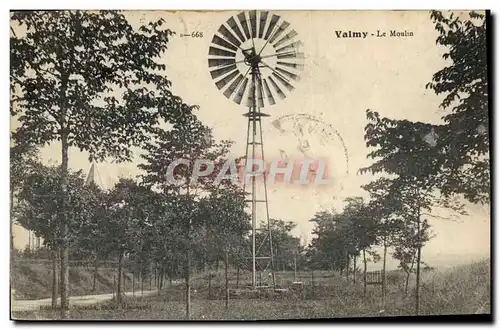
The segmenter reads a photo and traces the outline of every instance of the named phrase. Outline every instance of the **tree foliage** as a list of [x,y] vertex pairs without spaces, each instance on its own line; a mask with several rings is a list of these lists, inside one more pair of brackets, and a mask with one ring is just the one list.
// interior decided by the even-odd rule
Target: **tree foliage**
[[171,84],[165,74],[166,66],[158,62],[160,56],[166,52],[171,31],[165,27],[163,18],[134,30],[123,14],[115,11],[26,11],[13,13],[11,18],[18,27],[11,37],[11,89],[13,94],[11,112],[21,124],[15,134],[26,144],[43,145],[66,135],[69,145],[88,152],[91,159],[113,158],[127,161],[132,156],[130,147],[145,142],[152,127],[164,120],[173,122],[184,113],[189,113],[191,109],[169,91]]
[[[43,238],[44,244],[52,249],[56,249],[60,247],[59,225],[58,216],[61,208],[60,199],[56,197],[60,194],[59,185],[61,174],[61,170],[60,166],[39,166],[26,177],[19,193],[20,202],[16,209],[18,216],[18,222],[25,228],[32,231],[39,237]],[[92,212],[96,209],[87,207],[89,202],[89,194],[84,186],[84,180],[82,172],[72,172],[69,177],[68,198],[68,206],[72,218],[68,240],[74,242],[81,238],[79,228],[92,217]]]
[[489,146],[489,120],[486,36],[486,15],[470,12],[468,20],[452,13],[448,14],[432,10],[431,17],[439,34],[436,43],[443,46],[447,49],[443,55],[448,65],[434,74],[426,87],[433,90],[436,94],[444,96],[441,106],[444,113],[441,124],[434,124],[393,119],[381,117],[379,113],[372,110],[367,110],[368,123],[365,128],[366,146],[376,148],[367,155],[375,161],[368,167],[361,169],[361,173],[368,172],[376,173],[383,172],[399,175],[402,170],[412,177],[420,179],[428,188],[432,186],[440,190],[443,196],[447,198],[454,194],[462,195],[471,202],[489,202],[490,179]]

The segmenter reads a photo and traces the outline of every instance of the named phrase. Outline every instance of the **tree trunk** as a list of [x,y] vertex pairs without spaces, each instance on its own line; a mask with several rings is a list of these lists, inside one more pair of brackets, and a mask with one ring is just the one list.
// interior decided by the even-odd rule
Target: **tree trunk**
[[11,212],[10,217],[10,245],[11,261],[14,261],[14,238],[13,229],[14,221],[13,210],[12,212],[14,205],[14,191],[13,187],[11,187],[10,192],[10,208]]
[[118,264],[117,285],[117,304],[120,304],[121,302],[122,284],[121,286],[122,280],[122,266],[123,256],[123,252],[120,251],[119,254]]
[[226,310],[228,308],[229,298],[229,288],[228,269],[228,257],[229,259],[228,253],[228,249],[226,246],[225,253],[225,294],[225,306]]
[[57,306],[57,255],[56,251],[52,251],[52,293],[51,306],[53,310],[55,310]]
[[186,319],[190,321],[191,311],[191,301],[190,288],[191,290],[190,283],[190,254],[188,250],[186,253],[187,261],[186,259],[185,281],[185,285],[186,305]]
[[406,297],[408,293],[409,279],[410,276],[413,270],[414,265],[415,261],[415,256],[416,252],[414,252],[413,255],[412,260],[410,266],[410,267],[407,272],[405,287],[405,297]]
[[69,269],[68,250],[62,247],[61,247],[59,251],[60,258],[59,259],[60,264],[59,267],[59,273],[60,271],[59,280],[60,302],[61,319],[69,319]]
[[363,274],[364,286],[364,296],[366,299],[367,287],[367,265],[366,252],[364,248],[363,251],[363,256],[364,270]]
[[409,270],[406,274],[405,285],[404,294],[405,292],[405,297],[406,297],[408,293],[409,279],[411,273]]
[[154,270],[154,275],[153,275],[154,277],[155,287],[158,288],[157,275],[157,264],[155,261]]
[[350,262],[350,258],[349,254],[347,254],[346,265],[346,271],[345,276],[346,274],[346,279],[349,279],[349,270]]
[[384,251],[383,254],[383,264],[382,283],[382,300],[383,304],[385,303],[386,287],[386,269],[387,249],[387,245],[386,238],[384,235],[383,244]]
[[311,273],[311,296],[314,300],[315,293],[315,289],[314,276],[314,270],[312,270]]
[[[190,266],[191,261],[190,254],[190,248],[186,248],[186,254],[185,277],[185,285],[186,307],[186,320],[190,320],[191,312],[191,297],[190,293],[191,287],[190,280],[191,264]],[[187,237],[188,242],[190,242],[190,228],[191,226],[190,221],[188,221],[186,237]]]
[[297,282],[297,256],[295,252],[294,255],[294,282]]
[[[14,217],[13,210],[12,212],[14,205],[14,190],[12,186],[11,185],[10,194],[10,219],[9,223],[10,227],[10,272],[9,276],[10,282],[10,293],[12,296],[12,283],[13,283],[12,279],[14,271],[15,259],[14,238],[13,231]],[[54,286],[53,289],[51,290],[54,290]]]
[[112,291],[113,299],[116,299],[115,293],[116,289],[116,274],[113,274],[113,284]]
[[[188,218],[186,222],[185,220],[186,225],[185,230],[187,244],[186,253],[185,278],[185,284],[186,306],[186,320],[190,320],[191,316],[191,285],[190,281],[191,265],[191,250],[192,246],[191,235],[192,220],[191,215],[191,207],[189,204],[187,208],[188,210]],[[186,189],[186,196],[189,197],[190,195],[190,190],[189,183],[187,180]]]
[[237,268],[236,281],[236,287],[238,290],[239,286],[239,282],[240,272],[240,268],[238,264]]
[[[68,235],[69,233],[68,228],[67,199],[68,175],[68,138],[67,129],[63,123],[61,130],[62,131],[61,138],[61,151],[62,155],[61,176],[60,188],[61,192],[61,210],[60,214],[61,238],[61,258],[60,262],[61,264],[60,271],[61,273],[60,277],[61,309],[61,319],[69,319],[69,259]],[[63,89],[65,93],[65,87]]]
[[93,288],[92,291],[95,292],[96,292],[96,285],[98,273],[98,258],[96,253],[94,264],[93,284]]
[[415,299],[415,312],[417,316],[419,313],[420,296],[419,298],[420,289],[419,291],[420,285],[420,275],[421,253],[421,241],[420,214],[420,209],[418,209],[417,220],[417,230],[418,246],[417,255],[416,274],[416,278]]
[[353,283],[356,284],[356,265],[357,257],[358,256],[354,255],[353,260]]
[[211,300],[212,298],[212,293],[211,282],[212,278],[212,274],[209,270],[208,275],[208,299]]
[[141,273],[141,296],[145,295],[144,294],[144,273]]
[[159,297],[160,293],[160,278],[157,273],[156,275],[155,273],[155,283],[157,291],[157,294]]

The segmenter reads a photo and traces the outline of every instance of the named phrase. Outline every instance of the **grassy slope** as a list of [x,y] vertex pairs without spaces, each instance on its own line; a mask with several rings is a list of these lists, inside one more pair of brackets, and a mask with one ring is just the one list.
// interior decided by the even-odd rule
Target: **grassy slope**
[[[18,263],[11,269],[12,279],[11,287],[15,290],[14,295],[16,299],[42,299],[51,297],[52,279],[52,270],[49,264],[42,263]],[[99,269],[96,283],[96,290],[93,292],[93,269],[80,267],[78,268],[70,268],[70,295],[84,295],[91,294],[112,293],[113,289],[113,280],[116,270],[108,268],[103,268]],[[125,273],[125,279],[126,291],[132,291],[132,275],[129,273]],[[149,290],[149,281],[144,288]],[[136,290],[139,284],[136,281]]]
[[[362,283],[353,284],[338,276],[334,277],[318,274],[313,297],[309,289],[309,284],[304,281],[306,300],[291,296],[283,299],[250,299],[241,297],[230,301],[228,311],[224,307],[224,300],[208,300],[207,278],[199,276],[193,280],[193,289],[192,318],[209,320],[226,319],[248,320],[265,319],[322,318],[357,316],[414,315],[414,296],[410,293],[406,298],[402,292],[401,277],[389,284],[385,307],[382,303],[379,289],[370,287],[366,300],[363,299]],[[421,314],[455,314],[490,313],[490,262],[488,260],[465,266],[458,267],[444,272],[434,272],[425,274],[421,291]],[[70,311],[73,319],[184,319],[183,285],[169,287],[158,296],[127,299],[124,307],[116,310],[113,302],[98,305],[75,308]],[[51,318],[52,312],[42,311],[35,313],[16,313],[15,318]],[[219,275],[212,283],[212,297],[223,298],[222,280]]]

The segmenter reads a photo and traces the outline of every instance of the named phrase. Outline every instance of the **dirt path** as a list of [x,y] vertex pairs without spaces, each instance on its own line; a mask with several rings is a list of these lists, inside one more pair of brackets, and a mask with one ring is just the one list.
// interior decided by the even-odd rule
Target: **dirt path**
[[[38,310],[43,306],[50,306],[52,301],[50,297],[45,299],[33,300],[18,300],[12,299],[11,304],[11,312],[28,311],[34,311]],[[78,296],[74,296],[70,297],[70,305],[75,306],[89,305],[94,304],[108,300],[113,299],[113,293],[108,294],[88,295]],[[135,296],[137,297],[142,295],[140,291],[136,291],[135,294],[132,292],[126,292],[125,295],[130,297]],[[155,290],[147,291],[142,292],[144,296],[153,294],[158,292]],[[58,304],[60,300],[58,297]]]

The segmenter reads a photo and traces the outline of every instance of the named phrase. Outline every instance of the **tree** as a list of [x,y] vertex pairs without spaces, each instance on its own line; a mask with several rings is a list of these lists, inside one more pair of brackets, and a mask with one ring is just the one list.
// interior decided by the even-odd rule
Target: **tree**
[[[389,212],[411,220],[416,226],[417,234],[416,282],[416,314],[419,310],[419,288],[421,256],[421,250],[424,241],[421,230],[422,222],[422,214],[426,211],[430,214],[436,201],[435,197],[441,186],[434,173],[438,173],[445,156],[435,147],[434,143],[430,143],[426,134],[432,133],[433,125],[421,123],[412,123],[406,120],[392,120],[380,117],[378,113],[368,110],[367,115],[368,123],[365,128],[365,138],[367,146],[373,148],[366,157],[374,159],[373,165],[360,169],[360,173],[385,174],[385,184],[387,184],[384,205],[390,205]],[[443,199],[437,201],[442,204],[446,204],[449,199],[445,194]],[[371,188],[380,189],[380,185],[376,185]]]
[[[56,285],[57,281],[56,272],[57,267],[56,265],[57,253],[61,247],[61,242],[59,238],[60,225],[57,218],[60,211],[60,199],[56,197],[60,194],[60,190],[58,189],[61,176],[61,168],[53,166],[45,166],[39,165],[34,172],[28,174],[18,192],[19,204],[16,208],[18,222],[25,228],[33,232],[39,237],[43,238],[44,245],[48,247],[51,253],[53,273],[52,290],[52,306],[54,309],[56,302]],[[68,208],[73,219],[69,231],[73,234],[68,238],[73,242],[79,239],[80,235],[78,228],[88,220],[89,214],[93,209],[81,206],[86,202],[83,198],[84,180],[82,172],[70,173],[68,183]]]
[[354,271],[353,278],[354,284],[356,280],[356,273],[357,257],[362,251],[364,268],[364,277],[366,277],[367,261],[366,255],[371,246],[377,243],[379,231],[379,219],[371,214],[371,211],[364,201],[362,197],[350,197],[343,202],[346,203],[343,212],[343,214],[346,219],[346,236],[349,237],[349,244],[351,245],[350,254],[352,255],[354,263],[353,270]]
[[[186,289],[186,318],[189,319],[191,314],[190,295],[190,277],[192,265],[192,254],[195,247],[193,236],[203,226],[199,221],[197,206],[200,196],[221,183],[217,179],[217,175],[220,171],[216,170],[209,175],[192,180],[192,172],[201,169],[200,160],[207,161],[217,169],[221,169],[226,159],[231,143],[227,141],[215,142],[210,129],[201,123],[194,114],[181,116],[171,129],[156,129],[150,140],[145,146],[145,152],[142,156],[145,162],[138,166],[146,173],[142,177],[143,183],[156,191],[163,193],[169,201],[171,211],[183,232],[182,239],[177,246],[185,255],[182,261],[184,265],[184,274]],[[184,163],[176,163],[182,159]],[[227,179],[223,182],[231,181]]]
[[115,11],[25,11],[12,13],[11,38],[11,115],[18,119],[20,126],[14,134],[17,141],[26,145],[43,146],[54,141],[61,142],[61,154],[62,172],[60,185],[61,211],[59,216],[61,235],[61,318],[69,318],[69,295],[68,228],[68,150],[71,146],[87,152],[90,159],[102,160],[108,157],[121,161],[132,159],[131,147],[140,145],[146,140],[151,129],[162,120],[174,123],[178,117],[190,112],[191,108],[170,92],[170,81],[164,76],[165,64],[158,64],[157,60],[166,50],[171,31],[165,28],[163,19],[145,25],[136,30],[129,23],[124,15]]
[[361,197],[349,197],[344,200],[344,207],[341,213],[329,212],[324,211],[316,214],[312,221],[317,223],[312,233],[316,235],[313,239],[309,247],[308,252],[316,261],[316,266],[324,269],[339,270],[341,274],[345,271],[347,277],[349,273],[350,260],[353,260],[353,281],[356,282],[357,257],[362,253],[366,272],[366,252],[373,253],[368,249],[377,242],[378,228],[377,218],[372,215],[370,210]]
[[138,185],[133,179],[121,179],[109,194],[108,200],[109,216],[106,227],[108,244],[112,245],[112,251],[116,252],[118,258],[117,273],[117,302],[121,304],[121,283],[123,263],[125,256],[142,251],[144,232],[149,232],[148,228],[153,226],[151,220],[155,214],[151,210],[150,203],[154,202],[149,191],[146,187]]
[[448,195],[454,193],[463,194],[470,202],[489,202],[490,185],[489,138],[489,106],[488,102],[487,27],[488,17],[484,14],[469,12],[467,16],[462,18],[457,14],[437,11],[431,11],[430,16],[439,34],[436,44],[446,47],[447,51],[441,56],[450,64],[434,74],[431,82],[427,84],[426,88],[432,89],[436,94],[445,96],[440,106],[445,112],[443,118],[444,124],[438,138],[438,146],[446,155],[441,167],[437,173],[441,174],[443,182],[441,187],[444,194]]
[[77,236],[71,256],[79,260],[83,259],[92,260],[94,264],[93,285],[93,291],[96,291],[96,284],[99,266],[99,261],[107,258],[111,253],[108,234],[106,231],[107,221],[109,218],[107,201],[108,197],[106,193],[97,186],[93,181],[83,187],[81,197],[87,213],[87,217],[79,219],[82,221],[74,223]]
[[346,219],[342,213],[323,211],[316,214],[310,221],[315,222],[315,226],[313,230],[314,236],[309,246],[308,250],[311,266],[316,269],[321,269],[338,270],[342,273],[348,268],[348,254],[351,243],[347,237],[345,229],[347,229],[345,222]]
[[229,259],[230,255],[238,256],[239,248],[245,241],[245,236],[251,228],[249,215],[245,211],[246,204],[245,199],[245,192],[238,186],[228,183],[227,185],[217,186],[208,191],[209,195],[199,201],[198,207],[200,220],[202,224],[202,230],[197,234],[201,234],[202,249],[216,254],[217,263],[219,259],[217,257],[223,255],[225,267],[225,285],[226,309],[228,306],[229,297],[228,274]]
[[339,230],[339,224],[342,220],[342,215],[333,211],[323,211],[315,214],[315,215],[310,221],[315,223],[313,231],[314,236],[308,248],[308,256],[311,267],[315,269],[322,269],[339,270],[342,272],[346,265],[346,254],[345,243]]
[[370,168],[379,171],[385,168],[389,173],[398,174],[398,170],[411,171],[411,175],[420,177],[433,185],[435,189],[439,189],[443,197],[448,199],[455,194],[461,195],[471,202],[488,203],[490,187],[488,90],[486,34],[487,16],[470,11],[468,20],[453,13],[446,14],[438,11],[431,11],[431,17],[439,34],[436,43],[448,49],[442,56],[450,64],[434,74],[431,81],[426,87],[433,90],[437,95],[442,94],[444,98],[440,106],[443,110],[442,123],[434,124],[391,119],[382,117],[375,111],[367,110],[368,123],[365,129],[365,139],[368,147],[379,147],[368,156],[376,160]]
[[38,150],[34,147],[29,145],[19,144],[14,142],[14,143],[10,148],[10,206],[11,210],[10,231],[10,242],[11,258],[14,258],[14,246],[13,227],[16,217],[13,211],[16,209],[14,201],[20,189],[22,189],[24,183],[27,177],[40,166],[38,159]]

